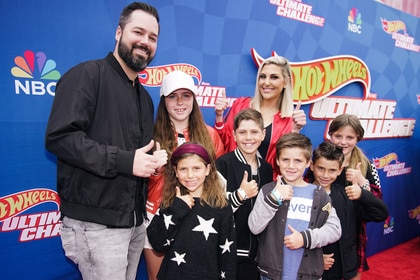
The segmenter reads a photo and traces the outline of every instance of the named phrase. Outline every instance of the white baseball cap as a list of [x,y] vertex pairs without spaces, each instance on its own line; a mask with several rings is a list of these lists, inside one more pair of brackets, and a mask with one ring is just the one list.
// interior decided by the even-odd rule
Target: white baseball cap
[[165,97],[169,95],[173,92],[178,89],[186,89],[190,90],[193,94],[197,94],[197,87],[195,86],[193,78],[189,75],[184,72],[177,70],[175,70],[165,75],[162,82],[160,90],[160,96],[165,96]]

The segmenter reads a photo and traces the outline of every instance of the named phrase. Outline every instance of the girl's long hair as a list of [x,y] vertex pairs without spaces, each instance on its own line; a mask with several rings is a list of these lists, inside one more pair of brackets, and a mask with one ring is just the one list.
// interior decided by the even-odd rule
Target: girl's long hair
[[254,95],[250,102],[251,107],[261,112],[262,96],[259,91],[258,83],[262,69],[267,65],[272,64],[279,66],[281,69],[281,73],[278,74],[288,81],[279,98],[277,102],[277,108],[281,113],[281,117],[284,118],[291,117],[293,113],[293,84],[290,64],[287,59],[281,56],[272,56],[263,61],[263,62],[259,68],[256,78],[256,83],[255,88]]
[[[364,129],[361,124],[359,119],[354,115],[347,114],[343,114],[334,118],[329,127],[328,133],[330,137],[336,132],[347,126],[351,127],[357,135],[357,142],[362,141],[364,134]],[[370,165],[370,161],[369,160],[361,149],[356,145],[355,145],[351,153],[348,167],[355,169],[358,163],[361,163],[360,169],[363,176],[366,176],[368,169]]]
[[[175,127],[171,120],[165,104],[165,97],[162,96],[158,105],[153,139],[161,144],[161,149],[165,149],[167,150],[169,158],[178,144]],[[189,117],[188,128],[190,141],[194,141],[203,145],[207,150],[212,158],[215,158],[215,153],[214,146],[212,142],[205,122],[198,104],[194,95],[193,102],[193,106],[192,111]]]
[[[210,162],[208,163],[199,155],[196,153],[186,153],[176,158],[169,161],[166,169],[165,178],[166,176],[164,187],[162,200],[161,207],[165,208],[169,207],[172,203],[176,195],[176,185],[180,188],[182,196],[187,193],[187,189],[181,185],[177,177],[176,176],[175,169],[179,161],[194,155],[198,155],[202,161],[205,165],[210,164],[210,170],[209,175],[207,175],[204,181],[202,194],[200,198],[200,203],[205,203],[212,207],[218,208],[222,208],[228,206],[228,202],[226,198],[226,195],[217,171],[215,163],[214,158],[210,156]],[[197,143],[195,142],[188,142],[191,143]]]

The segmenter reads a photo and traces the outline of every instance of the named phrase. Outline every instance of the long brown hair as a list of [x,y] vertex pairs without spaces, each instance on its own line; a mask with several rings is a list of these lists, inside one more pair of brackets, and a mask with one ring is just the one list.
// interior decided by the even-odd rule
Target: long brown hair
[[[347,126],[351,127],[354,131],[357,136],[357,142],[362,141],[364,134],[364,129],[359,120],[355,115],[346,114],[342,114],[334,118],[331,123],[329,127],[328,133],[330,137],[336,132]],[[355,169],[358,163],[361,163],[360,169],[363,176],[366,176],[369,165],[369,160],[361,149],[356,145],[355,145],[351,153],[348,167]]]
[[[154,140],[160,143],[161,149],[165,149],[167,150],[169,157],[178,145],[175,127],[171,120],[165,104],[165,96],[161,96],[161,98],[157,110],[157,114],[154,129]],[[193,107],[188,122],[188,130],[190,141],[195,141],[203,145],[207,150],[212,158],[215,159],[215,155],[214,146],[212,142],[205,122],[198,104],[194,95],[193,102]]]
[[[172,203],[176,195],[176,185],[181,189],[181,194],[185,194],[187,189],[181,185],[176,175],[175,169],[179,161],[197,154],[204,164],[210,166],[210,170],[209,175],[207,175],[204,181],[202,194],[200,198],[200,203],[204,203],[216,208],[222,208],[228,206],[228,202],[216,168],[214,158],[209,155],[206,148],[196,142],[189,142],[181,145],[174,151],[167,166],[165,176],[165,181],[161,206],[163,208],[169,207]],[[199,148],[199,152],[194,151]]]

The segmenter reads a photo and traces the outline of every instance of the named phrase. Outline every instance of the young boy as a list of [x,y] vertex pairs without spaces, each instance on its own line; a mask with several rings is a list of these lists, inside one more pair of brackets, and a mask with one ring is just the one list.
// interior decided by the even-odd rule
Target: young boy
[[310,139],[304,135],[296,133],[289,133],[281,137],[276,144],[276,160],[281,174],[276,181],[264,185],[259,193],[254,207],[250,214],[248,222],[251,232],[260,235],[258,252],[257,257],[258,267],[262,280],[277,279],[320,279],[324,271],[322,247],[339,239],[341,235],[341,229],[340,222],[331,204],[331,200],[327,193],[320,187],[306,183],[303,179],[304,170],[309,167],[312,153],[312,145]]
[[322,279],[353,279],[357,275],[358,265],[356,246],[357,228],[363,221],[367,222],[371,221],[380,222],[385,220],[388,215],[388,211],[384,202],[380,199],[376,197],[369,191],[361,188],[356,181],[351,185],[346,187],[337,185],[336,179],[341,173],[344,160],[344,155],[342,149],[329,142],[323,142],[315,150],[310,168],[314,176],[314,184],[321,186],[330,196],[332,201],[333,206],[336,210],[342,227],[342,235],[339,241],[328,245],[323,248],[324,256],[324,273]]
[[250,232],[248,225],[248,217],[255,202],[255,198],[258,193],[260,187],[272,180],[272,166],[258,155],[257,150],[265,136],[264,123],[261,113],[254,109],[249,108],[241,111],[234,117],[234,138],[237,144],[237,148],[233,151],[226,154],[220,157],[216,160],[216,165],[219,172],[225,179],[228,197],[234,211],[237,245],[237,273],[236,279],[259,279],[259,274],[256,265],[255,259],[257,251],[257,237]]

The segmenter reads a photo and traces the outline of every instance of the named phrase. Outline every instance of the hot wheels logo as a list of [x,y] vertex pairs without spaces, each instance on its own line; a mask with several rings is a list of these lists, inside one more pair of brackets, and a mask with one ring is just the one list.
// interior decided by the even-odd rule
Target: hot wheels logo
[[43,203],[49,202],[53,202],[59,205],[59,199],[58,195],[55,191],[48,189],[43,189],[34,189],[21,192],[2,197],[0,197],[0,221],[3,221],[7,219],[17,215],[33,207]]
[[200,70],[196,67],[192,65],[188,64],[171,64],[155,67],[149,67],[140,73],[139,74],[139,79],[142,85],[153,87],[156,87],[161,85],[164,76],[169,73],[176,70],[182,71],[197,79],[197,84],[200,84],[202,80],[202,76]]
[[390,153],[390,154],[383,156],[385,157],[375,159],[373,160],[374,164],[377,169],[382,169],[386,166],[393,161],[398,162],[398,155],[395,153]]
[[404,30],[404,34],[408,34],[406,32],[406,26],[404,22],[399,20],[391,21],[381,18],[382,27],[385,32],[389,34],[392,34],[402,30],[403,32]]
[[[348,55],[341,55],[320,59],[297,63],[298,62],[290,62],[292,73],[292,77],[294,85],[293,98],[295,102],[300,101],[304,104],[314,103],[331,95],[346,85],[355,82],[361,82],[364,87],[364,93],[365,99],[369,94],[371,83],[371,79],[369,70],[366,64],[360,59],[356,57]],[[251,49],[251,54],[258,68],[264,60],[254,49]],[[277,56],[276,52],[272,52],[272,56]]]

